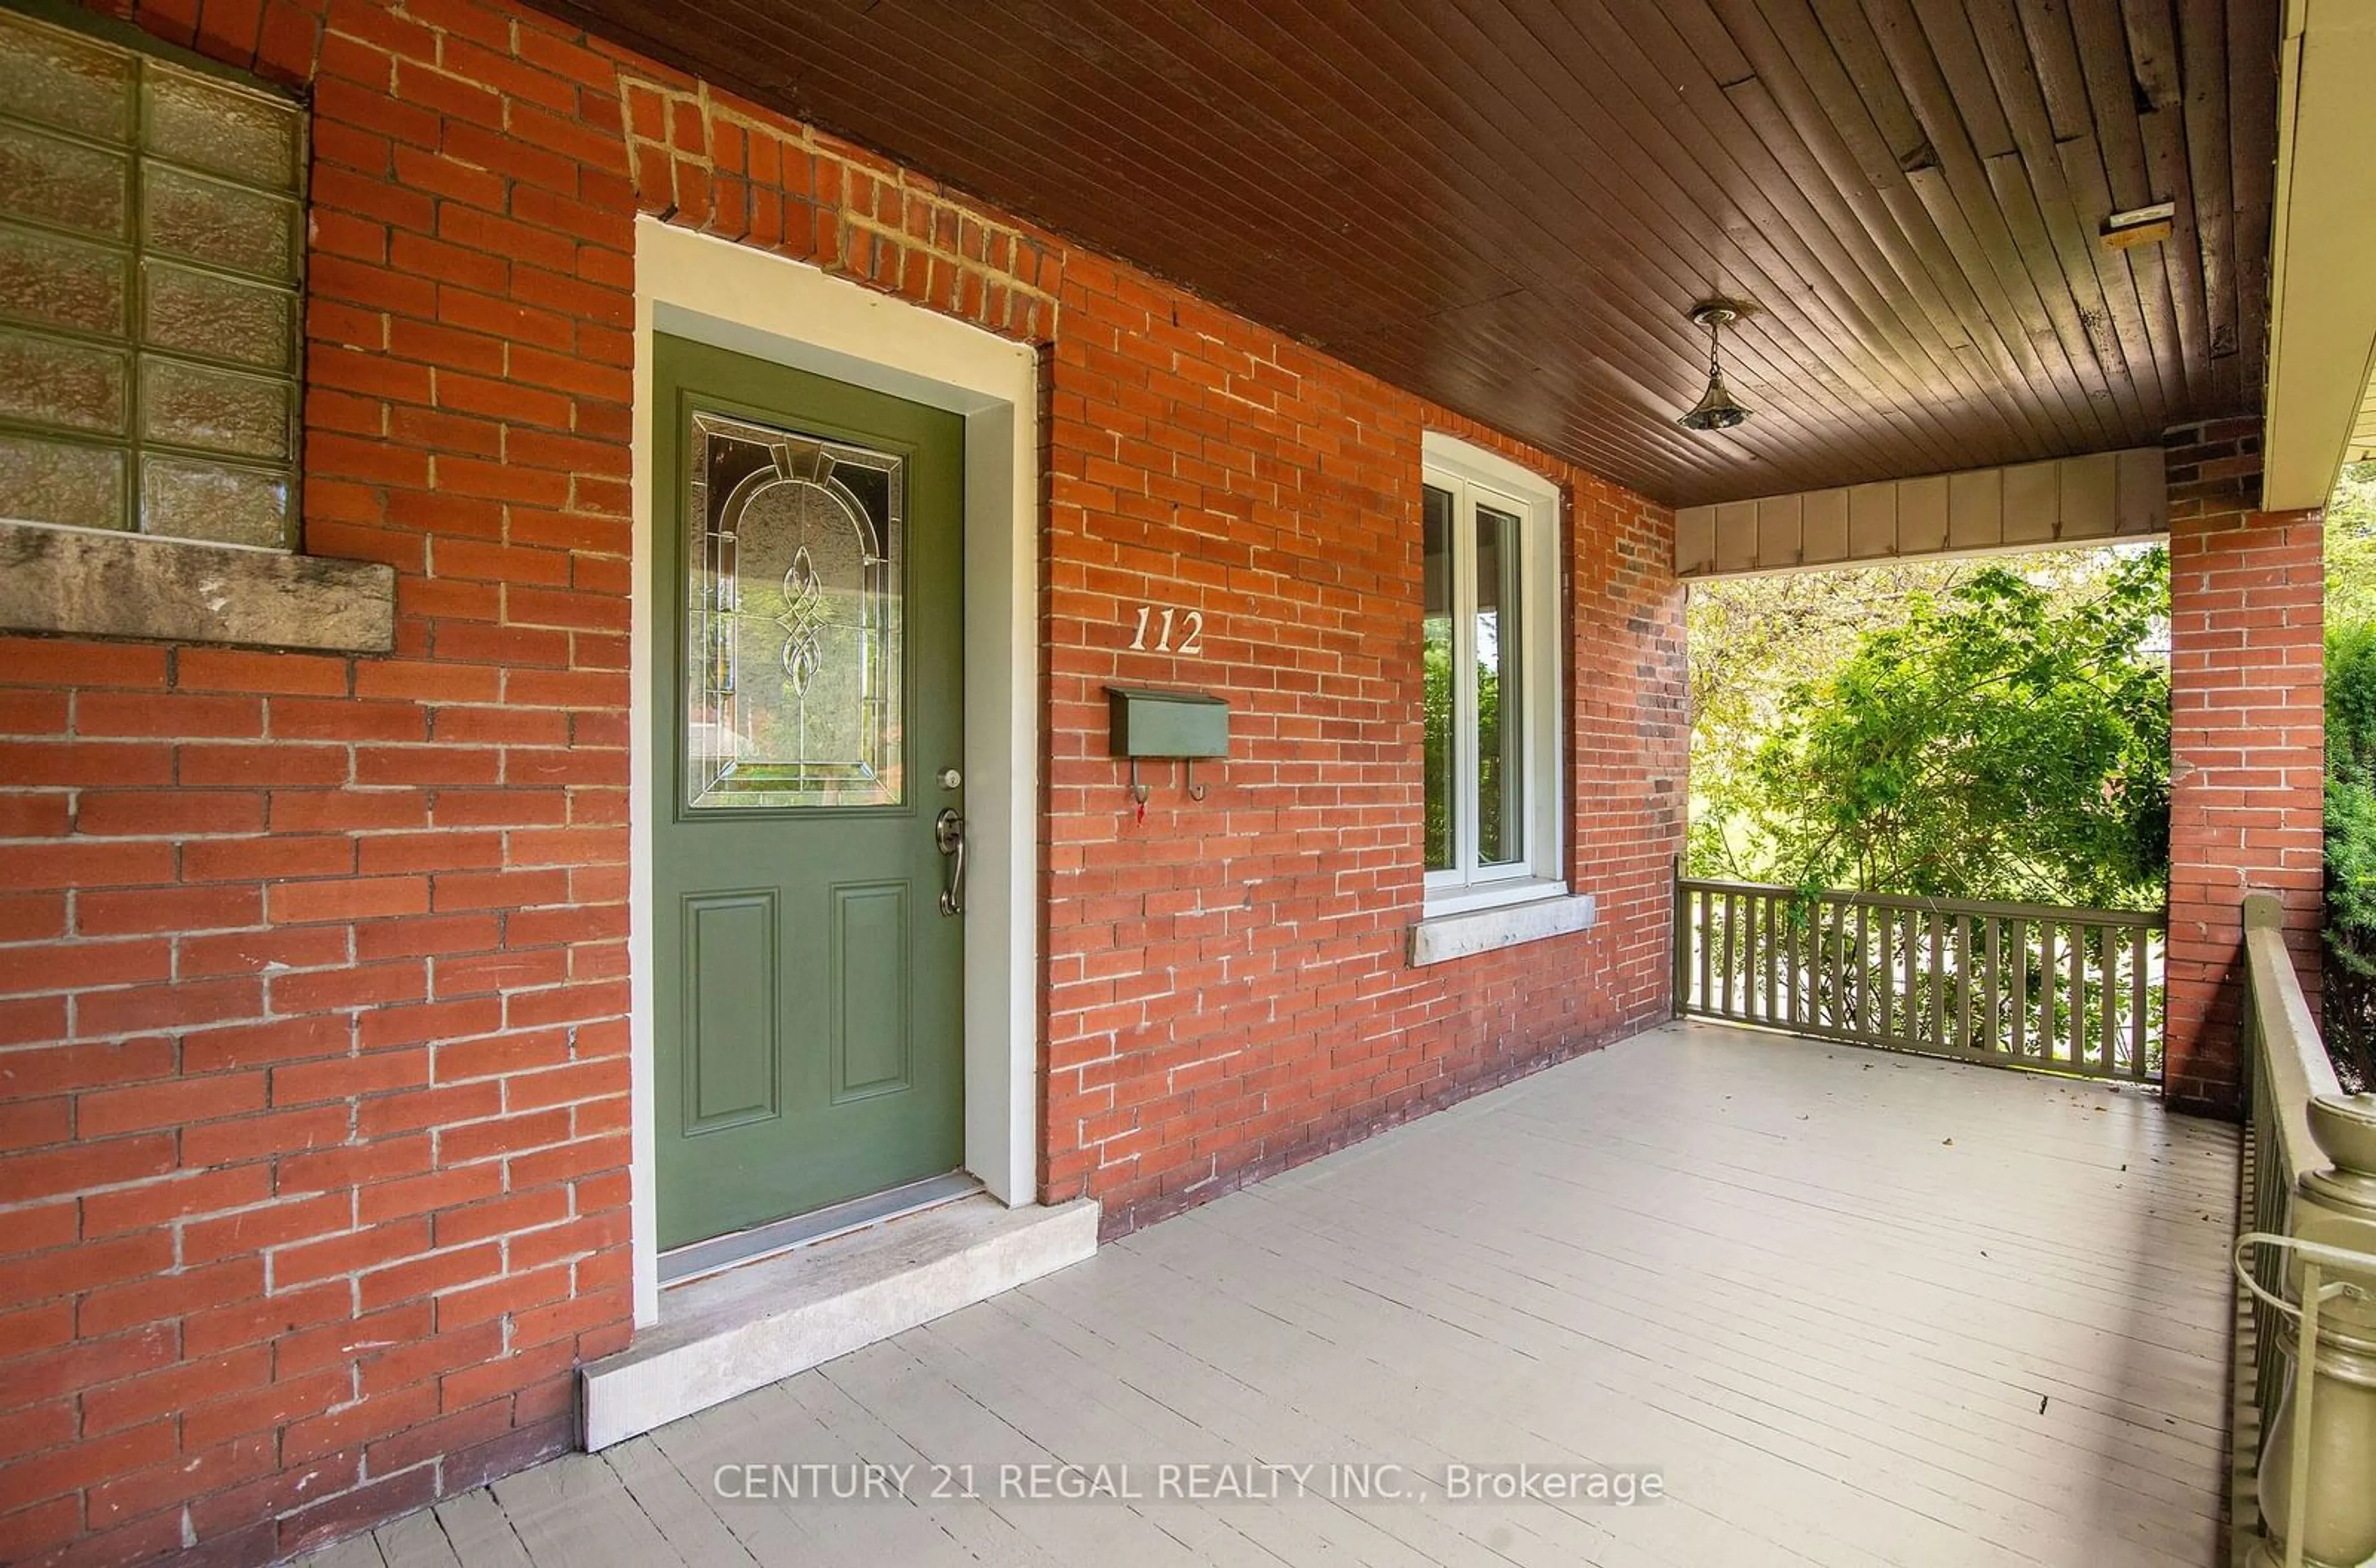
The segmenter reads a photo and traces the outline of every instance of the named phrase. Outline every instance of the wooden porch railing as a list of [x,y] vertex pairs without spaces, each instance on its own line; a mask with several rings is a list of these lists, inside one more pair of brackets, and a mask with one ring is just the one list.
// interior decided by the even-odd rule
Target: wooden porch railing
[[[2294,1198],[2300,1178],[2326,1163],[2310,1128],[2309,1107],[2314,1096],[2341,1092],[2286,947],[2269,895],[2252,895],[2246,906],[2246,992],[2240,1028],[2248,1115],[2242,1172],[2242,1225],[2251,1233],[2291,1235]],[[2287,1376],[2283,1345],[2292,1332],[2273,1305],[2246,1294],[2239,1336],[2239,1407],[2235,1429],[2239,1477],[2251,1478],[2260,1436],[2274,1419]],[[2275,1246],[2253,1247],[2247,1264],[2252,1278],[2273,1296],[2286,1293],[2286,1258]],[[2250,1508],[2238,1509],[2239,1525],[2254,1521]]]
[[1920,898],[1842,891],[1803,895],[1792,887],[1677,877],[1674,992],[1678,1014],[1765,1026],[1819,1038],[2097,1078],[2158,1083],[2161,1078],[2165,915],[2154,912]]
[[2299,980],[2275,896],[2254,892],[2243,901],[2246,992],[2239,1028],[2247,1103],[2242,1159],[2238,1268],[2246,1287],[2239,1300],[2233,1421],[2232,1562],[2260,1568],[2299,1568],[2306,1562],[2361,1562],[2376,1552],[2376,1479],[2367,1462],[2376,1440],[2376,1407],[2365,1393],[2370,1346],[2376,1346],[2376,1160],[2370,1159],[2367,1099],[2346,1100]]

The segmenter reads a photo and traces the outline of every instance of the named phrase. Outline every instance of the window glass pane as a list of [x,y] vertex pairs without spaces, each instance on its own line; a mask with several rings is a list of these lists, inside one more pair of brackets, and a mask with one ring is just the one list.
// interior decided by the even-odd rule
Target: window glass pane
[[280,282],[296,281],[299,225],[296,203],[160,165],[149,164],[143,167],[142,240],[148,248]]
[[143,339],[148,344],[278,371],[289,371],[294,337],[295,297],[288,291],[152,259],[143,265]]
[[1523,859],[1523,707],[1520,689],[1519,518],[1481,505],[1475,515],[1475,572],[1477,604],[1474,630],[1477,707],[1478,862],[1481,867],[1512,864]]
[[285,548],[292,543],[289,481],[286,473],[152,453],[143,459],[140,484],[141,530],[148,534]]
[[299,131],[297,106],[150,61],[144,71],[144,147],[148,152],[258,185],[283,189],[294,184]]
[[94,529],[123,529],[126,523],[124,507],[124,453],[113,447],[50,441],[12,434],[0,434],[0,518]]
[[291,387],[288,382],[219,370],[145,354],[141,358],[141,423],[145,438],[174,445],[196,446],[270,460],[285,459],[291,454]]
[[0,100],[12,113],[78,135],[120,144],[129,141],[132,59],[127,53],[0,10]]
[[125,252],[0,224],[0,313],[35,325],[57,327],[106,336],[120,336],[125,328]]
[[124,432],[127,401],[125,354],[114,350],[0,330],[0,417],[66,429],[116,434]]
[[0,125],[0,209],[15,217],[113,239],[124,238],[128,225],[129,161],[124,155],[7,125]]
[[1423,620],[1424,867],[1431,872],[1453,867],[1454,764],[1454,558],[1453,497],[1449,492],[1432,486],[1423,489]]

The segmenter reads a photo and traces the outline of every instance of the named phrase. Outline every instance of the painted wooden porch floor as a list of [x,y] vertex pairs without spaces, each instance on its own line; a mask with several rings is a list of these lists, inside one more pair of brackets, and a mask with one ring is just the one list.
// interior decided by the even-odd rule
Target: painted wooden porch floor
[[[1666,1027],[1420,1121],[1110,1245],[1087,1263],[597,1455],[569,1455],[316,1555],[318,1568],[768,1564],[1485,1563],[1634,1565],[2210,1564],[2219,1550],[2237,1140],[2228,1126],[2166,1115],[2154,1097],[1693,1023]],[[1260,1501],[1025,1502],[999,1495],[1002,1465],[1129,1466],[1129,1486],[1155,1493],[1161,1464],[1402,1465],[1401,1501],[1302,1498]],[[1448,1465],[1656,1469],[1669,1497],[1637,1505],[1447,1500]],[[715,1494],[720,1467],[833,1465],[917,1465],[904,1501],[734,1501]],[[977,1501],[933,1500],[933,1463],[972,1467]]]

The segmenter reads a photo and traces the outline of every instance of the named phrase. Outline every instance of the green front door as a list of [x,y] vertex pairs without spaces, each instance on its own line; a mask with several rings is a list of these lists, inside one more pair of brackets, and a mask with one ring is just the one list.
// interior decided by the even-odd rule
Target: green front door
[[733,1231],[955,1169],[962,1162],[961,920],[944,909],[951,869],[942,814],[961,812],[962,426],[957,415],[664,335],[655,349],[655,921],[659,1237],[665,1248]]

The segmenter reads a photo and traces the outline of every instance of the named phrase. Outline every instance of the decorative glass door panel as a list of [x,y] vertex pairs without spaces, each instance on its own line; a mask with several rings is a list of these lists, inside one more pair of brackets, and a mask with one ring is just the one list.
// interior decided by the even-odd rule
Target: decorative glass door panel
[[700,534],[687,541],[685,756],[687,808],[897,806],[904,803],[906,767],[901,707],[905,680],[904,595],[906,457],[703,410],[691,413],[688,516],[700,520]]

